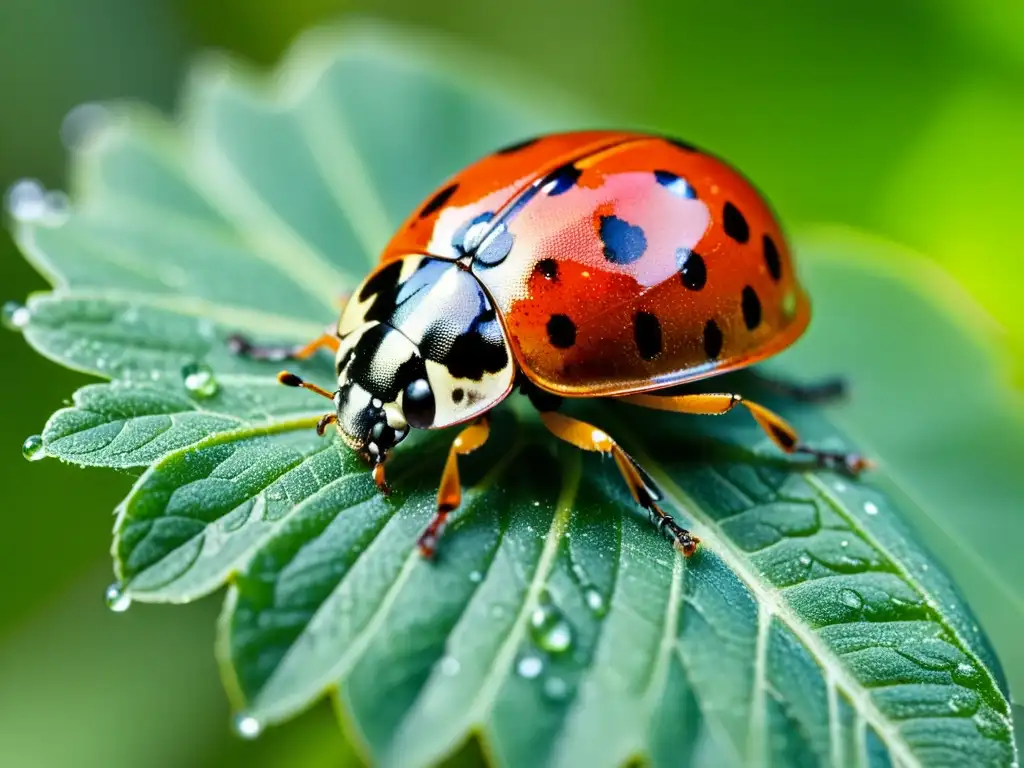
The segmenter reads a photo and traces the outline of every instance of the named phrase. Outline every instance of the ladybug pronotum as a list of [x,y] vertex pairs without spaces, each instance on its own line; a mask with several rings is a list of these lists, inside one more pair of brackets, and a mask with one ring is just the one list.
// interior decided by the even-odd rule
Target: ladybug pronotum
[[774,215],[756,190],[729,165],[682,142],[631,132],[593,131],[551,135],[503,148],[452,177],[410,216],[385,248],[379,264],[350,297],[336,327],[301,348],[259,347],[236,335],[231,341],[236,352],[260,359],[306,359],[323,346],[336,352],[337,389],[332,393],[284,372],[281,383],[307,388],[333,401],[336,409],[320,419],[318,433],[333,423],[342,439],[372,464],[374,480],[384,491],[384,459],[412,428],[433,429],[466,424],[451,446],[440,484],[436,515],[418,541],[422,554],[432,556],[447,517],[462,501],[457,459],[482,445],[489,436],[489,412],[518,386],[541,411],[540,418],[553,435],[581,449],[612,455],[632,495],[683,554],[692,555],[699,541],[657,505],[662,496],[648,475],[605,431],[558,412],[563,397],[607,397],[652,409],[717,416],[743,405],[781,451],[811,455],[822,464],[858,471],[868,464],[858,456],[819,451],[804,445],[792,427],[773,412],[736,394],[657,395],[657,390],[751,365],[790,346],[802,333],[810,320],[809,302],[793,270],[789,249]]

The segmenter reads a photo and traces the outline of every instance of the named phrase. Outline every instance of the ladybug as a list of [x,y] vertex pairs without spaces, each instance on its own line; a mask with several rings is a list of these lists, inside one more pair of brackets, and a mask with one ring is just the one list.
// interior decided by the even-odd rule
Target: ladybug
[[782,452],[808,454],[824,465],[861,471],[868,463],[857,455],[820,451],[804,445],[790,424],[766,408],[735,394],[656,394],[659,390],[751,365],[790,346],[810,321],[810,303],[794,272],[789,248],[771,209],[749,182],[725,162],[677,140],[634,132],[586,131],[549,135],[505,147],[451,177],[408,218],[383,251],[379,264],[348,299],[337,326],[301,348],[258,347],[238,335],[230,340],[234,351],[261,359],[304,359],[325,346],[336,352],[337,389],[331,393],[284,371],[280,382],[315,391],[336,405],[316,426],[320,435],[333,423],[342,440],[369,460],[377,486],[386,491],[383,462],[411,430],[466,425],[452,443],[441,480],[435,516],[417,543],[424,556],[433,555],[446,519],[462,500],[457,460],[488,440],[490,411],[519,386],[539,410],[542,422],[557,437],[581,449],[612,455],[634,499],[683,554],[692,555],[700,541],[659,506],[661,493],[646,472],[606,432],[558,411],[563,398],[604,397],[659,410],[716,416],[744,406]]

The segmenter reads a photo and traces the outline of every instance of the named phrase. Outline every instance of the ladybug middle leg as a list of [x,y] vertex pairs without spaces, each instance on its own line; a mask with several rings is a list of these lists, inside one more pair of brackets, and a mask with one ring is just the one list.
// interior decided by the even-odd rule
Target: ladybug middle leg
[[738,405],[745,407],[776,446],[786,453],[812,456],[820,466],[830,469],[841,469],[854,475],[872,466],[870,461],[858,454],[819,450],[802,443],[795,429],[779,415],[761,405],[744,399],[738,394],[698,394],[675,396],[663,396],[644,394],[638,394],[618,398],[625,402],[651,409],[701,415],[723,415]]
[[439,486],[436,513],[417,542],[421,554],[428,559],[434,556],[439,538],[450,514],[461,504],[462,492],[458,466],[459,457],[468,454],[485,444],[490,434],[489,418],[485,415],[462,430],[451,444]]
[[667,530],[675,548],[685,555],[690,556],[695,552],[700,540],[681,526],[666,512],[656,504],[663,496],[649,475],[607,433],[587,423],[564,415],[555,411],[545,411],[540,414],[541,421],[555,436],[583,450],[598,452],[612,456],[632,495],[639,505],[647,511],[652,521],[661,532]]
[[301,345],[261,345],[255,344],[246,336],[239,334],[234,334],[228,338],[227,345],[232,353],[252,359],[279,362],[289,360],[306,360],[321,348],[327,348],[336,353],[341,341],[332,328],[328,328],[324,333],[307,344]]

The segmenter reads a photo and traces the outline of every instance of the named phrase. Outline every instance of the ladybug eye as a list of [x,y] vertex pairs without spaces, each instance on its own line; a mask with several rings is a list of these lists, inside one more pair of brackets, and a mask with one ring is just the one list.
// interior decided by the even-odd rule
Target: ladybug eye
[[435,400],[429,384],[425,379],[416,379],[405,387],[402,406],[406,420],[412,426],[418,428],[428,428],[432,425],[435,414]]

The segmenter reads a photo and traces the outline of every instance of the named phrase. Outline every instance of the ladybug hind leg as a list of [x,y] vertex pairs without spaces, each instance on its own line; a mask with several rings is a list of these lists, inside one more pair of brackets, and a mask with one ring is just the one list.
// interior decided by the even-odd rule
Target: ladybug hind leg
[[459,457],[468,454],[484,445],[491,434],[488,416],[484,416],[462,430],[451,444],[439,486],[436,513],[417,542],[420,552],[425,558],[432,558],[436,551],[437,543],[451,513],[461,505],[462,491],[458,465]]
[[748,370],[747,375],[753,378],[767,390],[778,395],[800,402],[811,403],[823,403],[841,400],[848,394],[848,385],[845,379],[838,377],[809,382],[796,382],[767,375],[755,370]]
[[802,443],[795,429],[779,415],[765,407],[734,394],[699,394],[675,396],[663,396],[640,394],[619,398],[625,402],[651,409],[700,415],[721,415],[728,412],[738,405],[745,407],[774,444],[787,454],[798,454],[810,456],[823,468],[843,470],[851,474],[857,474],[873,465],[860,454],[820,450]]
[[633,497],[641,507],[646,510],[653,524],[662,532],[668,534],[676,549],[688,557],[696,551],[699,539],[681,526],[656,503],[662,499],[662,494],[647,473],[607,433],[589,424],[554,411],[547,411],[540,414],[540,418],[549,431],[557,437],[583,450],[597,452],[612,456]]

